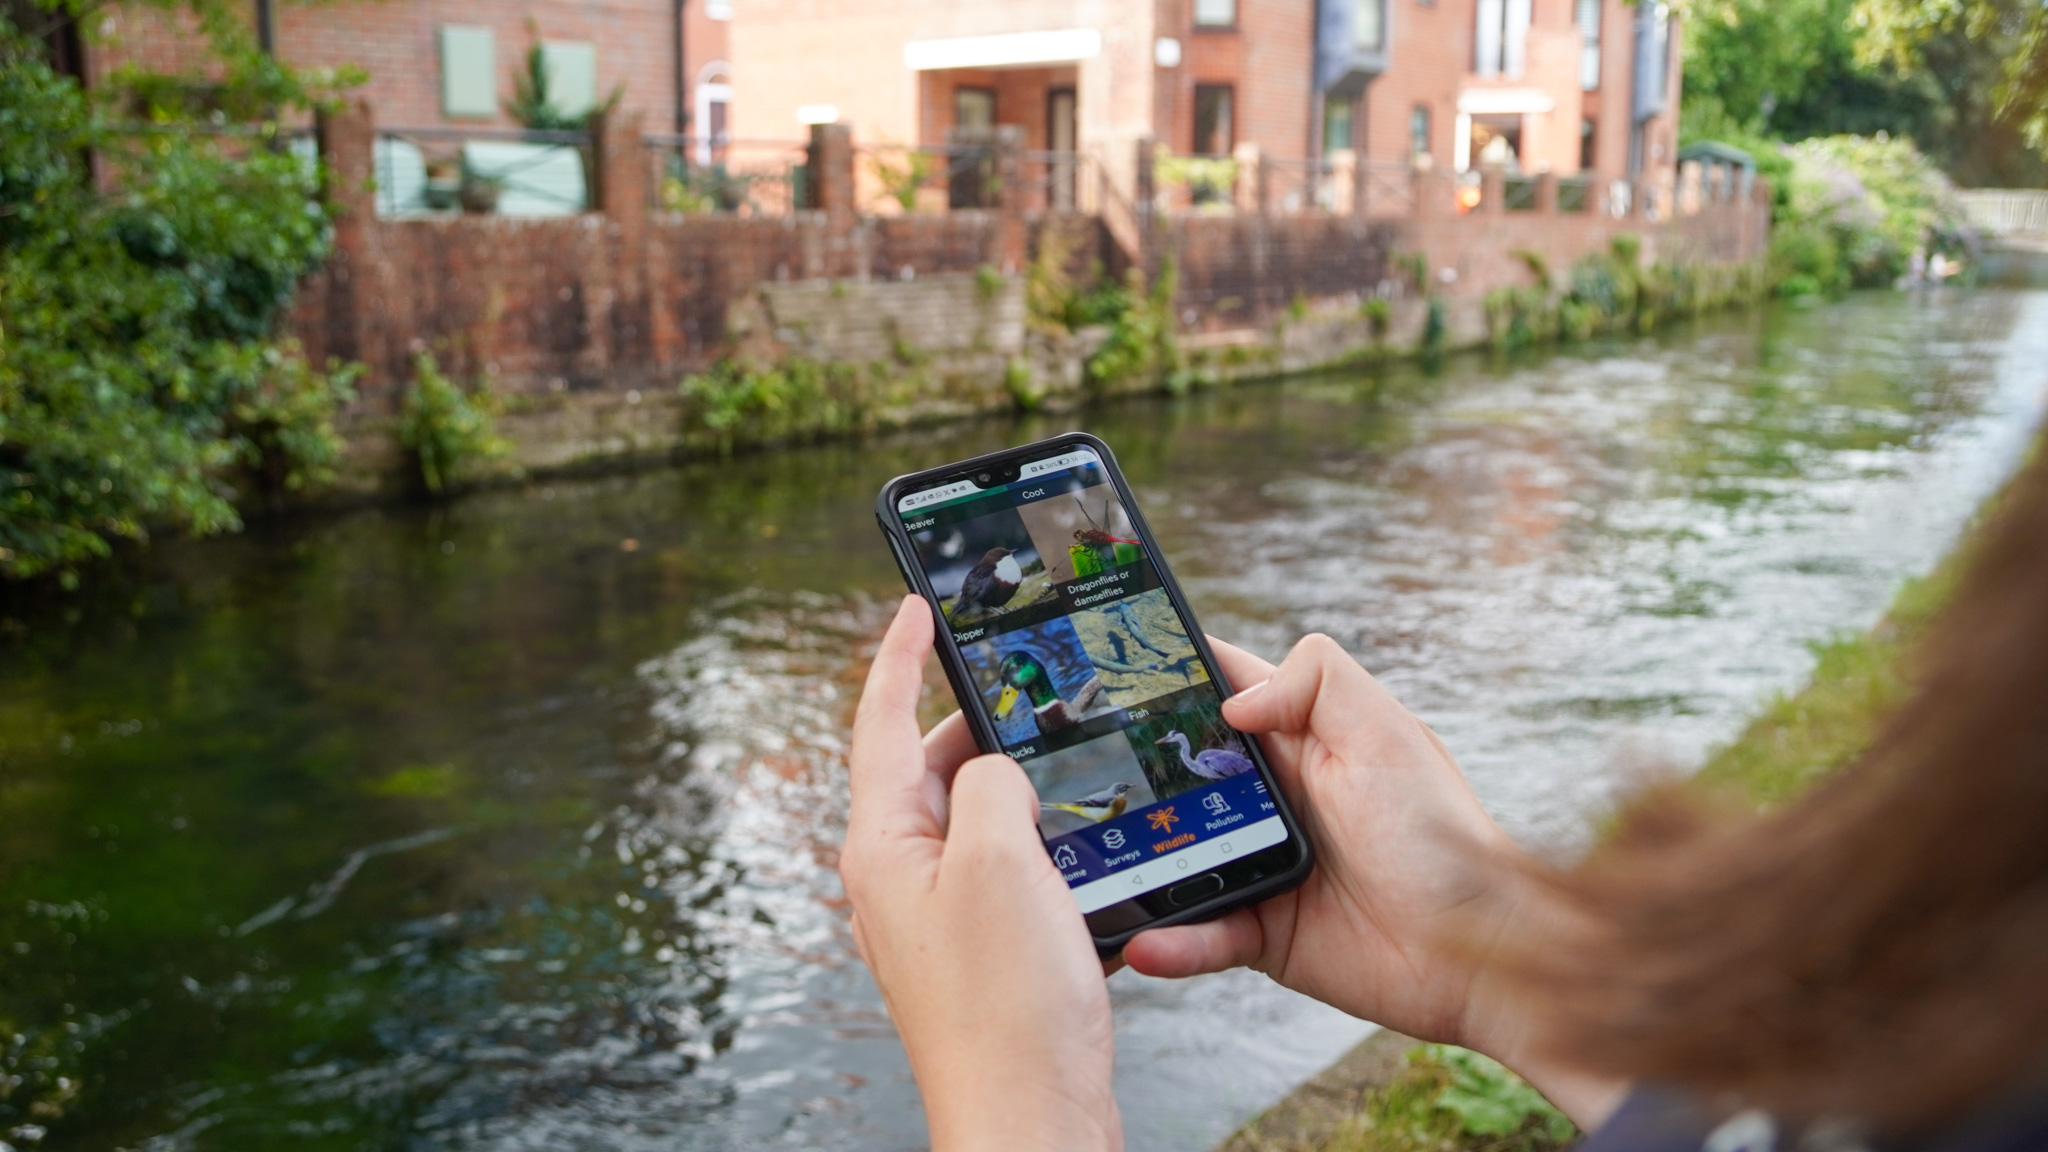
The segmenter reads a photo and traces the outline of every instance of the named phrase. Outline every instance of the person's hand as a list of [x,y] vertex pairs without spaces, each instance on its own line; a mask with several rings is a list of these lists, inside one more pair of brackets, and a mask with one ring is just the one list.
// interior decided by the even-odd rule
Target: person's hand
[[1137,972],[1182,977],[1245,964],[1320,1001],[1409,1035],[1474,1048],[1514,1067],[1587,1128],[1618,1104],[1620,1086],[1541,1062],[1527,1014],[1487,976],[1484,952],[1493,941],[1537,927],[1547,913],[1521,869],[1518,850],[1481,807],[1444,744],[1331,639],[1313,634],[1299,642],[1278,669],[1228,644],[1212,641],[1226,677],[1248,687],[1224,703],[1224,718],[1241,731],[1257,733],[1318,857],[1316,867],[1301,888],[1212,922],[1144,932],[1129,943],[1123,957]]
[[1068,886],[1052,864],[1037,830],[1038,798],[1020,767],[1005,755],[978,755],[966,725],[957,713],[920,740],[915,713],[934,626],[929,605],[914,596],[905,599],[875,658],[855,718],[850,760],[852,807],[839,867],[853,911],[854,939],[883,993],[922,1092],[934,1150],[1120,1148],[1120,1122],[1112,1090],[1113,1038],[1104,972]]

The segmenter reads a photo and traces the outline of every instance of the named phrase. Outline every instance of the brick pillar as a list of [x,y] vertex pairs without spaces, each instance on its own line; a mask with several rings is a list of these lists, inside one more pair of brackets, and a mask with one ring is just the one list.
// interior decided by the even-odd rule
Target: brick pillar
[[647,215],[648,195],[648,160],[642,136],[643,113],[614,108],[594,118],[591,127],[594,156],[592,168],[596,176],[592,207],[614,220],[640,225]]
[[809,206],[825,213],[829,229],[836,234],[851,231],[857,217],[854,172],[854,151],[850,125],[839,123],[812,125],[807,153],[810,187]]
[[1505,213],[1505,170],[1498,165],[1489,165],[1481,168],[1481,201],[1477,209],[1478,213],[1493,214]]
[[1332,152],[1328,158],[1329,171],[1326,177],[1331,194],[1330,210],[1335,216],[1350,216],[1362,213],[1358,204],[1357,191],[1357,176],[1359,165],[1357,153],[1350,149],[1340,149]]
[[327,169],[323,197],[336,222],[338,245],[344,228],[353,225],[358,229],[375,215],[374,163],[375,125],[369,103],[358,101],[319,108],[316,114],[317,147]]
[[1235,145],[1231,156],[1236,166],[1233,190],[1234,209],[1241,214],[1256,214],[1262,209],[1259,191],[1263,169],[1260,147],[1256,142],[1242,141]]
[[316,142],[325,170],[322,196],[334,222],[334,249],[320,275],[325,280],[320,321],[322,332],[321,350],[325,355],[371,363],[374,372],[363,390],[366,396],[382,391],[395,412],[396,395],[383,375],[383,365],[370,353],[368,323],[359,302],[377,300],[378,292],[368,279],[376,269],[370,253],[370,231],[375,221],[374,152],[377,132],[368,102],[358,101],[324,107],[316,113]]
[[1022,268],[1027,259],[1027,239],[1024,215],[1027,200],[1026,173],[1022,155],[1025,142],[1024,128],[1016,125],[998,125],[995,130],[995,162],[997,225],[992,263],[1006,274],[1011,274]]
[[1416,165],[1411,170],[1412,215],[1421,218],[1439,218],[1454,215],[1455,181],[1432,166]]
[[1553,172],[1544,172],[1536,175],[1534,190],[1534,210],[1537,214],[1548,216],[1557,214],[1557,179]]

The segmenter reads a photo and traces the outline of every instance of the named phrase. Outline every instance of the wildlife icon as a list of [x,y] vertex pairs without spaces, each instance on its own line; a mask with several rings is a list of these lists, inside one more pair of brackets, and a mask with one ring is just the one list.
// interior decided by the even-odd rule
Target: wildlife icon
[[1021,505],[1018,510],[1054,586],[1089,575],[1142,560],[1145,552],[1113,487],[1105,483],[1084,487],[1070,478],[1048,482],[1054,489],[1063,489]]
[[929,528],[911,534],[918,558],[939,597],[947,619],[957,630],[1056,597],[1053,587],[1036,548],[1015,511],[1003,511]]
[[962,650],[983,699],[995,721],[1002,746],[1013,747],[1039,736],[1062,732],[1115,707],[1067,618],[1055,618],[966,646]]
[[[1024,761],[1022,765],[1037,791],[1040,801],[1039,825],[1042,836],[1049,838],[1104,823],[1153,803],[1156,798],[1127,742],[1121,735],[1113,734]],[[1104,844],[1112,848],[1122,846],[1123,835],[1112,829],[1115,845],[1105,836]]]

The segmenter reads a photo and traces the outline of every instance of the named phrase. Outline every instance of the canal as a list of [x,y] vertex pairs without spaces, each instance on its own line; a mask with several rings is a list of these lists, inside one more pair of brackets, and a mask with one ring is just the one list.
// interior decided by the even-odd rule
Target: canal
[[[608,477],[536,483],[431,508],[389,507],[256,525],[233,539],[168,544],[89,576],[76,594],[0,603],[0,1136],[19,1149],[892,1149],[921,1147],[923,1127],[899,1047],[848,939],[833,860],[844,817],[844,730],[866,658],[901,586],[872,523],[873,492],[891,474],[1082,425],[1112,443],[1208,630],[1274,658],[1308,629],[1332,633],[1442,733],[1492,810],[1527,844],[1568,850],[1627,783],[1655,765],[1693,765],[1769,692],[1800,681],[1814,640],[1872,623],[1903,576],[1928,568],[2024,452],[2048,386],[2048,294],[1890,295],[1713,318],[1660,335],[1523,359],[1331,375]],[[1240,972],[1175,984],[1114,977],[1120,1093],[1135,1149],[1202,1149],[1361,1037],[1368,1028]],[[928,718],[951,707],[935,671]]]

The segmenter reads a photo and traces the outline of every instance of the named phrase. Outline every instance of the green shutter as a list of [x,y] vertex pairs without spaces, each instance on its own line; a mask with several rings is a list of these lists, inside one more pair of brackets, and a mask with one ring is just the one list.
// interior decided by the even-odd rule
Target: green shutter
[[497,84],[493,33],[489,28],[448,25],[439,29],[442,81],[443,115],[450,118],[491,118],[497,112]]

